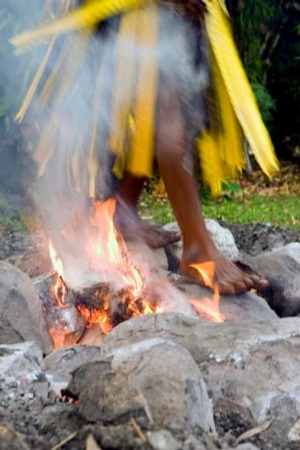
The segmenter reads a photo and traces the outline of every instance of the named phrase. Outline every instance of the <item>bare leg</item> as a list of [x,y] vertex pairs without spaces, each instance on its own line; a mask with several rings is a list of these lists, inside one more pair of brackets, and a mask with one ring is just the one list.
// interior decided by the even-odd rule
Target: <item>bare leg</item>
[[258,276],[246,274],[218,251],[206,227],[200,205],[196,178],[193,173],[189,173],[182,165],[183,157],[186,147],[186,132],[179,102],[173,92],[166,87],[160,93],[160,122],[158,127],[157,144],[157,152],[156,156],[160,172],[163,178],[169,198],[183,235],[183,253],[180,268],[182,273],[202,283],[201,277],[196,270],[189,266],[193,263],[211,261],[215,262],[215,276],[220,288],[220,292],[228,295],[246,291],[257,286],[261,280]]
[[176,233],[167,232],[156,227],[150,225],[146,222],[141,220],[138,215],[137,209],[138,199],[144,184],[145,179],[136,177],[128,172],[126,172],[123,178],[118,191],[116,195],[117,197],[116,226],[121,232],[125,239],[131,240],[139,238],[152,248],[159,248],[171,243],[176,242],[180,239],[180,236]]

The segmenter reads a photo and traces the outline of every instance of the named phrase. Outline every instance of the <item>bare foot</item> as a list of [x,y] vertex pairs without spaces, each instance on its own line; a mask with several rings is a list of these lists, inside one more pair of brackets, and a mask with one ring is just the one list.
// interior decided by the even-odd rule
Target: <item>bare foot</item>
[[199,272],[194,268],[190,266],[192,264],[210,261],[214,262],[215,266],[215,274],[214,281],[218,284],[220,293],[224,295],[232,295],[248,291],[252,289],[260,290],[267,286],[268,282],[257,275],[248,268],[245,271],[246,266],[240,265],[240,267],[219,252],[213,245],[209,252],[196,260],[195,258],[192,259],[187,257],[187,252],[184,252],[180,265],[180,272],[202,285],[206,285]]
[[178,233],[166,231],[158,227],[156,227],[140,219],[136,211],[132,209],[125,209],[118,207],[115,219],[115,226],[121,233],[125,240],[141,240],[147,244],[150,248],[161,248],[173,243],[177,242],[182,238]]
[[120,230],[125,240],[131,240],[140,239],[147,244],[150,248],[161,248],[173,243],[178,242],[181,238],[179,234],[172,232],[166,231],[157,227],[151,225],[139,219],[136,223],[134,227],[122,227]]

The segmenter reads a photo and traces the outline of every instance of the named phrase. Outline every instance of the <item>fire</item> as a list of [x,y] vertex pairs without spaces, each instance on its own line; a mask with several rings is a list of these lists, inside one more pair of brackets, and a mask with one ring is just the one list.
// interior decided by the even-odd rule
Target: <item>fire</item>
[[91,221],[93,227],[96,235],[92,237],[86,248],[87,253],[89,256],[91,268],[102,273],[105,266],[106,270],[121,280],[121,284],[132,290],[134,296],[138,296],[142,290],[143,280],[140,271],[132,265],[128,259],[126,243],[121,235],[116,229],[113,221],[116,205],[116,199],[109,199],[104,202],[96,201],[94,205],[94,209]]
[[220,297],[218,285],[214,281],[214,274],[215,268],[214,263],[209,261],[204,263],[198,264],[191,264],[190,266],[197,270],[201,276],[205,285],[206,286],[212,288],[214,292],[212,299],[206,297],[200,300],[198,299],[191,299],[191,303],[199,315],[200,315],[214,322],[221,323],[225,322],[225,317],[220,311],[219,305],[220,303]]
[[120,235],[114,227],[113,219],[115,211],[116,203],[115,199],[109,199],[105,202],[96,201],[94,205],[94,210],[91,219],[91,225],[94,226],[97,231],[96,239],[91,242],[92,252],[100,260],[104,259],[112,264],[119,264],[120,260],[121,260],[122,250],[125,250],[124,246],[124,242]]
[[[97,288],[90,294],[90,304],[84,299],[76,305],[87,324],[92,325],[98,323],[106,335],[119,320],[119,316],[131,317],[162,312],[162,307],[147,299],[143,277],[139,269],[133,265],[129,259],[126,244],[123,238],[115,228],[113,220],[115,212],[116,202],[113,198],[103,202],[95,201],[90,220],[90,230],[89,237],[84,247],[85,254],[89,262],[89,268],[99,274],[99,279],[103,280],[105,287],[107,283],[107,275],[119,286],[116,295]],[[54,294],[60,306],[65,305],[66,286],[64,280],[64,266],[50,240],[49,245],[49,252],[54,269],[58,275],[57,281],[53,288]],[[67,240],[68,231],[62,235]],[[118,306],[116,302],[114,296],[118,299]]]
[[52,264],[54,269],[58,275],[59,277],[64,278],[63,264],[61,260],[60,260],[56,251],[53,246],[51,239],[49,242],[49,253]]
[[[86,238],[80,248],[83,254],[82,260],[86,265],[85,269],[94,274],[93,283],[76,292],[72,300],[88,326],[96,324],[100,326],[103,333],[108,334],[115,325],[129,318],[144,315],[165,312],[159,297],[148,288],[145,282],[145,277],[138,268],[133,265],[129,258],[126,244],[123,238],[114,225],[114,218],[116,202],[113,198],[103,202],[95,201],[89,222],[88,231],[80,234]],[[190,265],[200,273],[205,285],[213,289],[214,293],[212,299],[206,298],[200,300],[194,299],[190,300],[197,313],[215,322],[222,322],[226,319],[219,311],[219,291],[214,279],[214,265],[211,261],[203,264],[196,264]],[[63,307],[68,303],[66,299],[75,292],[67,289],[65,276],[68,267],[68,259],[64,255],[65,267],[50,240],[49,245],[49,252],[53,267],[57,274],[57,279],[55,284],[52,288],[58,304]],[[71,242],[78,242],[78,236],[71,228],[63,232],[61,236],[66,241],[71,232]]]
[[64,275],[63,264],[54,248],[52,243],[50,239],[49,244],[49,255],[54,269],[57,274],[57,279],[55,284],[53,287],[53,292],[56,299],[60,307],[64,307],[66,306],[64,301],[66,292],[66,286],[63,280],[64,280]]

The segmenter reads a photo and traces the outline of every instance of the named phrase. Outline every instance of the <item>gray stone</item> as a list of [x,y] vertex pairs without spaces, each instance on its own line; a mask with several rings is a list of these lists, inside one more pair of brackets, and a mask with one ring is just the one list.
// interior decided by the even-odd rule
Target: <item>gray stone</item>
[[[208,230],[215,244],[220,251],[231,259],[234,260],[238,258],[239,252],[237,247],[233,236],[230,230],[220,225],[216,220],[210,219],[206,219],[205,222]],[[167,224],[162,228],[167,231],[176,232],[180,234],[180,229],[176,221],[171,223]],[[178,252],[180,255],[182,248],[182,241],[174,246],[178,248]]]
[[19,433],[18,433],[14,430],[4,425],[0,425],[0,436],[1,450],[29,450],[29,448],[25,442],[24,443],[23,436]]
[[241,444],[236,447],[235,446],[235,450],[261,450],[258,447],[250,443],[243,443],[245,444]]
[[295,425],[300,416],[300,407],[299,398],[293,398],[293,394],[289,395],[281,395],[271,400],[269,413],[273,419],[271,425],[261,436],[265,441],[273,443],[273,447],[277,450],[295,449],[300,447],[300,434],[297,441],[295,432],[292,436],[291,429],[291,425],[294,425],[294,432],[295,430]]
[[[265,299],[251,292],[241,294],[226,296],[221,296],[220,301],[220,311],[225,317],[227,322],[231,322],[253,320],[270,320],[278,317],[268,304]],[[183,280],[179,278],[177,285],[180,289],[185,294],[187,303],[190,298],[198,299],[200,300],[205,297],[212,298],[213,296],[212,291],[194,283]]]
[[13,380],[22,383],[29,383],[38,379],[43,375],[44,371],[43,355],[41,350],[34,342],[26,342],[22,343],[7,345],[0,345],[0,379],[5,384]]
[[48,331],[53,341],[56,348],[75,345],[81,338],[85,332],[86,326],[85,322],[82,316],[73,304],[74,300],[72,296],[72,292],[69,293],[70,298],[66,297],[63,307],[59,305],[57,301],[52,294],[52,286],[55,284],[57,275],[50,274],[36,279],[34,285],[44,309],[47,326]]
[[57,392],[64,388],[66,388],[71,379],[71,372],[83,365],[89,362],[97,361],[102,359],[101,348],[96,346],[77,345],[72,347],[65,347],[54,351],[47,356],[44,361],[45,362],[46,376],[51,385],[52,389]]
[[297,420],[290,429],[288,433],[288,440],[291,442],[299,442],[300,444],[300,420]]
[[206,382],[215,402],[222,398],[229,398],[250,410],[254,418],[259,422],[263,421],[267,415],[273,399],[279,396],[287,396],[294,399],[300,404],[300,318],[295,318],[257,322],[224,323],[216,325],[204,324],[196,319],[172,314],[140,317],[119,325],[106,337],[102,346],[103,354],[111,353],[114,349],[122,347],[123,343],[132,344],[156,337],[172,340],[185,347],[191,354],[202,372]]
[[174,343],[154,338],[133,345],[117,348],[103,360],[82,366],[73,373],[73,378],[68,389],[74,394],[79,396],[79,411],[88,420],[109,422],[143,415],[160,426],[175,430],[192,430],[199,427],[207,431],[214,428],[211,404],[200,372],[188,351]]
[[153,432],[149,432],[147,435],[148,441],[153,450],[180,450],[181,446],[181,445],[172,435],[168,430],[161,430],[159,431]]
[[291,243],[284,247],[260,255],[256,257],[245,257],[244,260],[251,268],[269,280],[269,286],[260,292],[267,300],[272,309],[281,317],[297,316],[300,312],[300,243]]
[[209,448],[205,444],[202,439],[200,440],[198,436],[197,439],[195,435],[189,435],[185,440],[182,446],[182,450],[206,450]]
[[7,343],[7,344],[27,341],[35,341],[42,349],[45,354],[49,353],[53,349],[53,344],[47,330],[41,304],[35,290],[32,282],[28,276],[12,265],[0,260],[0,341],[2,344]]
[[230,230],[221,226],[216,220],[210,219],[205,220],[206,226],[212,237],[214,242],[217,247],[221,252],[232,260],[236,260],[239,256],[239,252],[237,247],[233,236]]

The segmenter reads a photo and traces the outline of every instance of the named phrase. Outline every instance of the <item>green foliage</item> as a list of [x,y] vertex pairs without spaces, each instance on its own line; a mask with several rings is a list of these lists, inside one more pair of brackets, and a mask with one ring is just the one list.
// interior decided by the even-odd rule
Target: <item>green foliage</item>
[[270,123],[272,121],[273,117],[273,113],[276,108],[276,102],[274,98],[273,98],[267,88],[263,84],[254,82],[253,81],[252,86],[253,90],[257,100],[261,113],[263,118],[266,123]]
[[[271,223],[275,225],[284,226],[294,229],[300,230],[300,220],[299,199],[294,196],[268,197],[256,195],[251,198],[230,198],[226,196],[216,199],[201,198],[203,212],[206,218],[222,219],[227,222],[245,224],[254,222],[267,223]],[[155,201],[152,197],[148,196],[142,200],[140,207],[141,214],[144,218],[152,221],[157,224],[162,225],[176,220],[168,202]]]
[[8,200],[0,198],[0,235],[13,233],[18,232],[24,232],[27,230],[26,221],[23,215],[22,209],[8,201]]
[[300,92],[299,64],[300,46],[300,40],[298,34],[300,30],[300,12],[297,2],[288,2],[284,0],[233,0],[227,0],[228,7],[233,21],[233,28],[238,47],[247,73],[254,90],[263,117],[279,150],[283,141],[287,138],[294,140],[294,146],[299,145],[300,137],[300,123],[299,114]]

